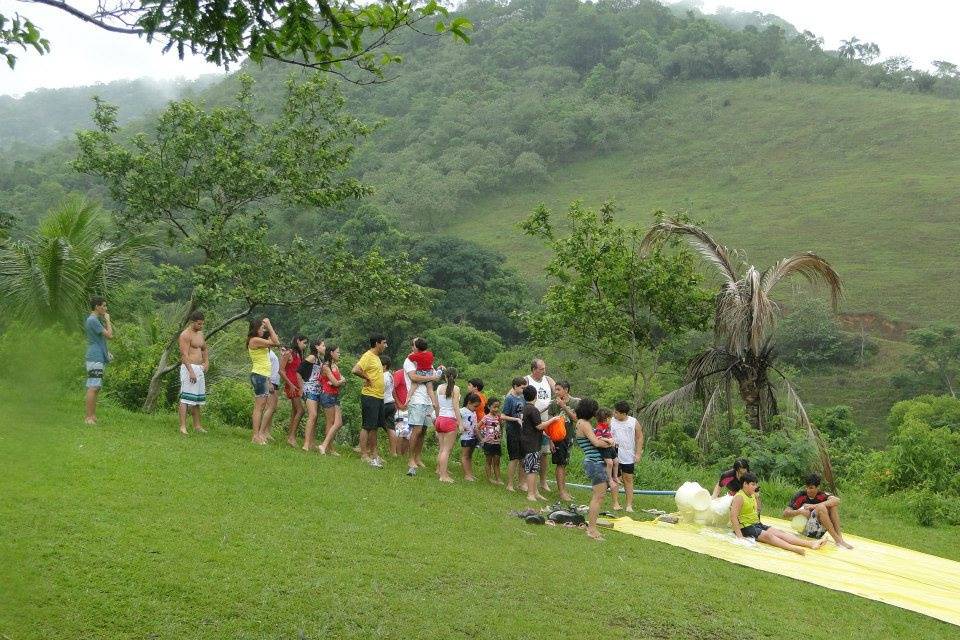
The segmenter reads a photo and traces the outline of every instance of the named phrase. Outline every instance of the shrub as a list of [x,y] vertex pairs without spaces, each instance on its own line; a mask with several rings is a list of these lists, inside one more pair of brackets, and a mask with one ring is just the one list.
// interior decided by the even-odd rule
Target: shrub
[[866,489],[877,496],[925,487],[932,491],[959,495],[960,484],[956,477],[960,472],[960,433],[952,432],[946,427],[933,427],[915,416],[905,417],[899,425],[888,450],[873,453],[867,456],[863,478]]
[[253,398],[250,384],[246,381],[234,378],[222,378],[208,389],[208,398],[207,411],[225,425],[236,427],[250,427],[252,423]]
[[691,465],[702,465],[704,461],[704,456],[701,448],[693,437],[686,432],[681,424],[675,422],[671,422],[660,429],[655,437],[650,439],[645,445],[645,449],[655,458],[674,461]]
[[[138,324],[117,323],[116,327],[115,338],[107,343],[113,359],[107,366],[104,381],[104,392],[122,407],[133,410],[140,410],[147,393],[150,379],[164,347],[162,343],[154,342],[152,332]],[[176,370],[164,377],[158,403],[158,408],[168,407],[175,403],[179,393],[179,381]]]
[[781,358],[787,362],[803,369],[815,369],[830,365],[843,365],[856,363],[860,358],[861,346],[865,356],[873,356],[878,350],[877,342],[865,336],[861,345],[861,337],[848,334],[841,331],[826,303],[817,299],[810,299],[799,302],[781,322],[777,330],[776,340]]

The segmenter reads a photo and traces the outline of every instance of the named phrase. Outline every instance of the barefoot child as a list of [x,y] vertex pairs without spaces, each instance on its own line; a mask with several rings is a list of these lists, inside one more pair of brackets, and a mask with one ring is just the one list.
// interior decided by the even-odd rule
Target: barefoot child
[[527,497],[528,501],[547,500],[538,490],[538,484],[541,459],[541,437],[543,431],[553,418],[549,416],[544,420],[540,411],[535,404],[537,400],[537,388],[531,385],[526,385],[523,390],[524,404],[522,410],[520,437],[520,450],[527,491]]
[[615,404],[612,418],[610,422],[611,433],[616,444],[617,458],[615,465],[615,474],[621,478],[624,486],[627,512],[633,512],[635,463],[639,461],[643,454],[644,438],[643,430],[634,417],[628,415],[630,405],[624,401],[620,401]]
[[483,418],[479,426],[482,446],[486,461],[485,468],[485,477],[491,484],[502,485],[503,483],[500,477],[501,438],[500,413],[500,401],[496,398],[490,398],[487,403],[488,412]]
[[813,539],[799,537],[791,533],[765,525],[760,522],[761,501],[759,495],[759,489],[757,477],[752,473],[745,473],[741,479],[742,487],[734,497],[730,509],[730,520],[734,534],[738,539],[749,538],[796,553],[800,555],[805,555],[806,549],[819,549],[826,541],[822,539]]
[[[619,488],[614,470],[614,464],[617,454],[615,447],[610,447],[600,450],[600,454],[606,468],[609,487],[612,495],[613,509],[618,510],[621,508],[619,502]],[[596,415],[597,424],[593,431],[597,437],[603,439],[613,441],[612,433],[609,422],[612,413],[607,409],[603,408],[598,408]]]
[[461,427],[460,441],[461,449],[461,463],[464,474],[464,479],[468,481],[475,481],[472,468],[472,456],[479,442],[477,428],[477,410],[480,405],[480,399],[477,394],[472,392],[465,395],[465,406],[460,408],[461,419],[460,423]]
[[525,401],[523,395],[523,391],[526,385],[526,380],[522,377],[515,377],[512,381],[511,391],[507,393],[502,406],[501,422],[504,427],[508,457],[508,463],[506,489],[513,492],[515,483],[522,486],[521,473],[521,461],[520,432],[522,420],[522,411]]

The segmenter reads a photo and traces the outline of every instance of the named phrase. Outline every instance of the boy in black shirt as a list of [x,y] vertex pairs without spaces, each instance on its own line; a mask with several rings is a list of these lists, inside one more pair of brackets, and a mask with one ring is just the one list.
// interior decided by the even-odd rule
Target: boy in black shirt
[[820,490],[821,477],[813,472],[805,480],[804,488],[796,493],[783,513],[785,518],[792,518],[798,516],[804,516],[808,518],[803,534],[808,537],[820,538],[828,531],[838,546],[849,549],[854,548],[844,540],[841,531],[839,513],[839,498]]
[[523,395],[525,402],[522,409],[520,435],[520,449],[527,488],[527,497],[528,501],[547,500],[538,491],[537,483],[541,460],[540,461],[541,438],[543,430],[552,419],[552,416],[542,421],[540,412],[533,403],[537,398],[537,389],[528,384],[523,390]]

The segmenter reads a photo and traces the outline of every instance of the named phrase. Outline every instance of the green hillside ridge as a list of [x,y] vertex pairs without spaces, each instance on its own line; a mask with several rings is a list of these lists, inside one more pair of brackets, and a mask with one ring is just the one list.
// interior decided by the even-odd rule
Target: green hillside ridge
[[960,195],[955,191],[960,170],[960,114],[954,102],[931,97],[767,79],[691,82],[671,86],[657,101],[651,115],[630,132],[630,150],[570,164],[552,171],[548,179],[479,199],[472,206],[462,208],[446,231],[461,236],[510,238],[506,259],[533,281],[542,281],[543,248],[535,241],[521,236],[515,225],[541,201],[558,210],[577,198],[594,207],[609,199],[617,204],[621,221],[647,226],[655,209],[687,211],[723,243],[744,250],[750,263],[762,267],[793,252],[813,250],[832,262],[847,287],[842,311],[877,313],[918,324],[936,320],[960,320],[960,281],[955,277],[960,237]]

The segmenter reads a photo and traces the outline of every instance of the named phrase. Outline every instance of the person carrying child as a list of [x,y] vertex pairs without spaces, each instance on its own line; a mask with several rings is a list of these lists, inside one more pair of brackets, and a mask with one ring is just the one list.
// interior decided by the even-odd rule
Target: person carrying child
[[466,393],[464,402],[465,406],[460,408],[460,426],[461,463],[465,481],[475,481],[472,466],[472,456],[479,443],[477,427],[477,411],[480,404],[480,398],[476,392]]
[[587,536],[599,541],[603,539],[597,528],[597,521],[599,510],[606,492],[609,478],[601,452],[613,447],[613,440],[597,436],[590,420],[595,417],[599,408],[597,402],[590,398],[582,398],[579,403],[575,412],[578,419],[575,428],[575,439],[577,444],[584,453],[583,469],[593,488],[588,514]]
[[[419,337],[414,340],[414,350],[406,357],[417,366],[415,373],[419,376],[431,377],[439,375],[438,371],[434,369],[434,354],[428,350],[428,342],[424,339]],[[416,394],[421,385],[424,387],[436,414],[439,415],[440,408],[434,386],[434,382],[414,382],[411,386],[410,395]],[[439,374],[442,375],[442,370]]]
[[[619,485],[614,474],[614,462],[617,456],[616,446],[601,449],[600,454],[606,468],[608,480],[608,485],[612,495],[613,509],[618,510],[622,509],[619,503]],[[609,422],[612,415],[611,410],[604,408],[599,408],[596,413],[597,424],[593,431],[598,438],[614,442],[612,433]]]
[[503,485],[500,475],[501,437],[501,427],[500,402],[498,398],[490,397],[487,402],[487,411],[479,425],[480,439],[485,458],[485,477],[488,482],[497,485]]

